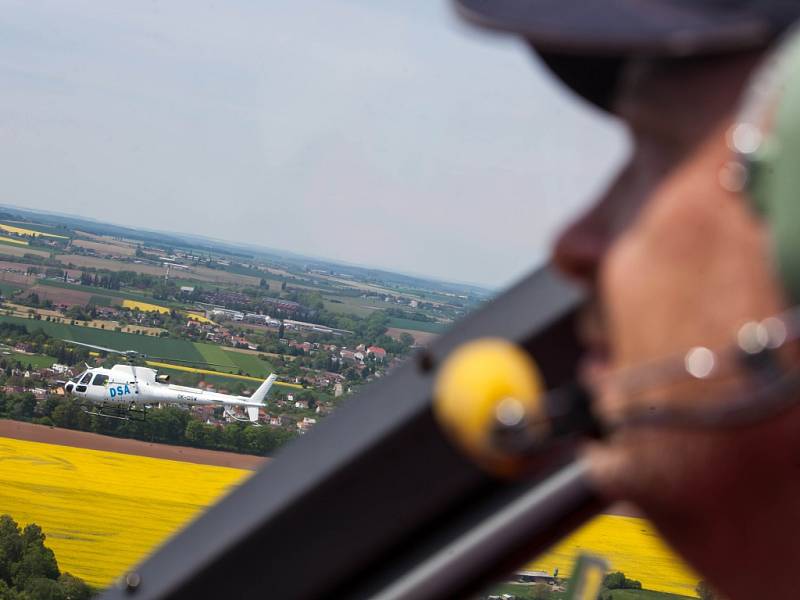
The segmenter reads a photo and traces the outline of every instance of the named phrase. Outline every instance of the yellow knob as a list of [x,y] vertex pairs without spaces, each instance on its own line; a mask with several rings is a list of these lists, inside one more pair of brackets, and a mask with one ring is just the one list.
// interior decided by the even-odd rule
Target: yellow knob
[[[444,362],[438,374],[434,389],[434,412],[439,423],[454,441],[474,460],[494,474],[502,476],[513,476],[522,467],[520,458],[496,446],[493,434],[502,418],[502,413],[509,408],[523,412],[529,422],[541,423],[542,409],[542,380],[537,368],[529,355],[516,345],[500,338],[486,338],[470,342],[456,349]],[[546,428],[542,423],[534,426]]]

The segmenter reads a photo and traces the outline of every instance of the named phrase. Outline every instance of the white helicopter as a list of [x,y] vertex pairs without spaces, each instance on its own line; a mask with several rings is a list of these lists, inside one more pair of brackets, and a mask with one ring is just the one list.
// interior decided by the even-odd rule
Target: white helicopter
[[[102,417],[124,419],[144,420],[148,406],[155,404],[204,405],[223,405],[225,414],[236,421],[249,422],[258,426],[259,409],[266,407],[265,399],[277,376],[273,373],[262,383],[252,396],[236,396],[172,384],[169,383],[169,375],[159,375],[156,369],[131,365],[117,364],[110,369],[101,367],[89,368],[77,377],[66,382],[64,388],[66,393],[86,401],[87,405],[98,407],[96,411],[85,407],[84,412]],[[121,354],[128,357],[145,356],[135,351],[122,351],[69,340],[63,340],[69,343],[95,349],[103,352]],[[233,411],[238,407],[246,410],[248,418],[243,418]]]

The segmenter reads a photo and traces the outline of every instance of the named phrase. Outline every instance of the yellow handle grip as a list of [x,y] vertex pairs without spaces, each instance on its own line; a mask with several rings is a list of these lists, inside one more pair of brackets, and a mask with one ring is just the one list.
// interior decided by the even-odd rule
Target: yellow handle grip
[[497,338],[484,338],[462,345],[449,356],[440,368],[434,388],[434,412],[439,423],[453,441],[477,463],[495,475],[512,476],[519,472],[523,466],[519,457],[501,449],[493,442],[493,432],[509,413],[522,412],[539,427],[547,429],[546,420],[534,418],[544,414],[542,403],[543,384],[538,369],[529,355],[513,343]]

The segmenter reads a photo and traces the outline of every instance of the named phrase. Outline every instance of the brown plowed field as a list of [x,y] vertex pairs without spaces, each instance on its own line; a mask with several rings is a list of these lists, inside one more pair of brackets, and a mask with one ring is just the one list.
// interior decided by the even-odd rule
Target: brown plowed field
[[92,241],[76,239],[72,241],[72,245],[83,248],[90,249],[101,255],[107,255],[127,257],[134,256],[136,251],[135,247],[129,244],[125,244],[117,242],[103,241]]
[[399,339],[402,333],[408,333],[415,339],[415,343],[426,346],[436,338],[438,334],[407,329],[397,328],[387,328],[387,335],[396,339]]
[[52,427],[10,420],[0,420],[0,436],[9,438],[90,449],[209,465],[255,470],[267,462],[268,458],[233,453],[159,444]]
[[45,258],[49,256],[49,252],[32,248],[28,246],[19,246],[8,244],[0,244],[0,255],[19,257],[23,257],[27,254],[38,256]]
[[[165,272],[165,267],[149,264],[128,262],[83,255],[61,254],[56,256],[56,260],[65,265],[72,264],[78,267],[91,267],[113,271],[131,271],[150,275],[163,276]],[[200,266],[195,266],[188,269],[176,269],[172,271],[173,277],[220,283],[228,283],[258,286],[260,279],[254,276],[238,274]]]
[[41,300],[49,300],[54,304],[63,304],[69,306],[77,305],[82,306],[88,304],[92,296],[91,293],[73,289],[62,288],[44,285],[36,285],[28,291],[37,293]]

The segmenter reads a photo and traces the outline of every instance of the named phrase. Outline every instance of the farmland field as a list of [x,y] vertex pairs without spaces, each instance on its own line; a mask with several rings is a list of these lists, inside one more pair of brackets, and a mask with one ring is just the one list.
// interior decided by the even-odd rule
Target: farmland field
[[0,316],[0,322],[4,322],[25,325],[29,332],[41,329],[53,337],[72,340],[122,350],[134,350],[150,355],[194,361],[203,361],[203,357],[193,343],[184,340],[132,334],[65,324],[16,317]]
[[66,238],[71,237],[72,232],[62,227],[40,223],[33,223],[26,221],[3,220],[1,223],[8,226],[14,226],[26,229],[35,229],[37,232],[44,233],[56,234],[60,237]]
[[230,351],[225,351],[226,354],[236,365],[240,369],[245,373],[258,376],[266,377],[270,372],[272,368],[270,364],[258,358],[258,356],[253,354]]
[[[158,265],[128,262],[82,255],[60,254],[55,258],[64,265],[72,264],[81,267],[101,269],[112,271],[129,271],[158,276],[163,276],[166,272],[164,267]],[[187,270],[182,269],[178,271],[181,279],[248,285],[258,286],[260,279],[249,275],[242,275],[205,267],[197,266]]]
[[25,368],[29,364],[35,368],[48,368],[58,361],[53,357],[42,355],[31,355],[5,350],[0,355],[3,359],[19,361]]
[[[640,590],[613,590],[613,600],[687,600],[694,599],[695,595],[689,596],[681,595],[644,589]],[[508,594],[513,595],[520,600],[528,600],[534,597],[533,594],[536,588],[530,585],[505,583],[492,588],[492,594]],[[559,600],[568,600],[566,592],[553,592],[552,597]]]
[[335,296],[329,297],[326,295],[323,300],[325,310],[336,313],[353,315],[361,317],[368,317],[377,310],[388,306],[392,306],[391,304],[375,300],[371,300],[359,297],[339,296]]
[[270,373],[271,365],[252,354],[232,351],[211,344],[190,342],[183,340],[118,332],[107,329],[98,329],[74,325],[0,315],[0,322],[5,322],[24,325],[30,331],[41,329],[53,337],[61,339],[66,339],[122,350],[134,350],[155,357],[162,357],[195,362],[201,364],[211,363],[221,365],[222,370],[236,371],[240,370],[256,377],[265,377]]
[[409,329],[400,329],[391,327],[387,329],[387,335],[396,339],[400,339],[403,333],[410,334],[416,343],[425,346],[426,346],[436,338],[438,334]]
[[10,244],[20,246],[29,246],[29,242],[25,240],[21,240],[19,239],[2,236],[0,236],[0,243],[5,244]]
[[[35,522],[42,526],[62,568],[96,585],[105,585],[140,560],[175,530],[183,526],[199,511],[242,480],[248,472],[239,470],[5,438],[0,438],[0,513],[8,513],[22,523]],[[621,570],[629,577],[640,580],[647,588],[694,597],[693,589],[698,579],[660,541],[649,524],[641,519],[605,515],[597,518],[532,563],[529,568],[551,572],[556,567],[566,577],[578,552],[591,552],[604,556],[615,570]],[[667,595],[641,592],[633,595],[619,595],[620,600],[676,600]]]
[[[121,304],[121,299],[128,299],[136,301],[146,302],[152,298],[144,293],[116,290],[111,290],[97,287],[66,283],[60,280],[48,279],[39,280],[40,285],[52,287],[82,291],[90,290],[92,294],[104,296],[117,300],[112,304]],[[158,302],[165,306],[174,307],[184,307],[181,304],[159,300]],[[75,273],[80,273],[80,271],[72,271]]]
[[170,313],[170,309],[166,307],[154,304],[133,300],[125,299],[122,303],[122,307],[133,310],[138,310],[142,312],[156,312],[162,314],[166,314]]
[[223,370],[241,371],[250,375],[258,377],[266,377],[269,373],[272,366],[268,363],[259,359],[257,355],[246,353],[238,352],[215,345],[203,343],[194,343],[195,347],[202,356],[204,361],[208,364],[217,365],[221,365]]
[[100,254],[106,254],[116,256],[130,257],[135,255],[136,248],[130,244],[118,242],[107,241],[90,241],[77,239],[72,241],[72,245],[92,250]]
[[[28,227],[22,227],[18,225],[13,225],[2,223],[0,223],[0,230],[10,233],[33,237],[48,237],[53,238],[68,239],[68,236],[58,234],[50,233],[41,229],[31,229]],[[24,225],[30,225],[29,223]]]
[[205,361],[209,364],[222,365],[231,369],[238,369],[236,364],[225,350],[218,346],[210,344],[197,342],[193,344],[197,350]]
[[106,586],[143,558],[173,532],[182,527],[199,512],[244,479],[250,471],[33,442],[0,437],[0,513],[9,514],[22,524],[37,522],[47,535],[47,543],[55,552],[60,568],[84,579],[94,586]]
[[115,260],[82,255],[62,254],[56,255],[56,260],[64,265],[72,264],[79,268],[83,267],[88,268],[105,269],[111,271],[131,271],[150,275],[163,276],[166,270],[159,266],[147,264],[129,263]]
[[77,305],[81,306],[85,305],[91,301],[92,296],[91,292],[74,289],[69,289],[37,284],[28,291],[35,292],[39,297],[41,301],[47,300],[51,301],[54,305],[63,304],[69,306]]
[[12,295],[17,291],[23,288],[13,284],[0,281],[0,294],[4,295],[4,296],[8,297]]
[[392,328],[405,329],[430,333],[440,333],[446,330],[449,325],[448,324],[425,322],[401,318],[390,318],[389,320],[388,327]]
[[33,249],[28,246],[20,246],[8,244],[3,244],[0,248],[0,255],[3,255],[17,257],[24,257],[27,255],[31,255],[46,258],[49,256],[49,252],[41,250],[37,250]]
[[621,571],[631,578],[641,580],[645,588],[658,591],[694,596],[694,589],[700,578],[667,548],[648,521],[638,518],[613,515],[601,515],[549,550],[546,554],[532,562],[526,568],[551,572],[557,567],[561,576],[568,576],[577,556],[584,552],[594,552],[604,557],[610,563],[611,571]]
[[92,294],[89,299],[89,303],[97,306],[101,306],[108,307],[112,306],[113,298],[109,297],[110,296]]

